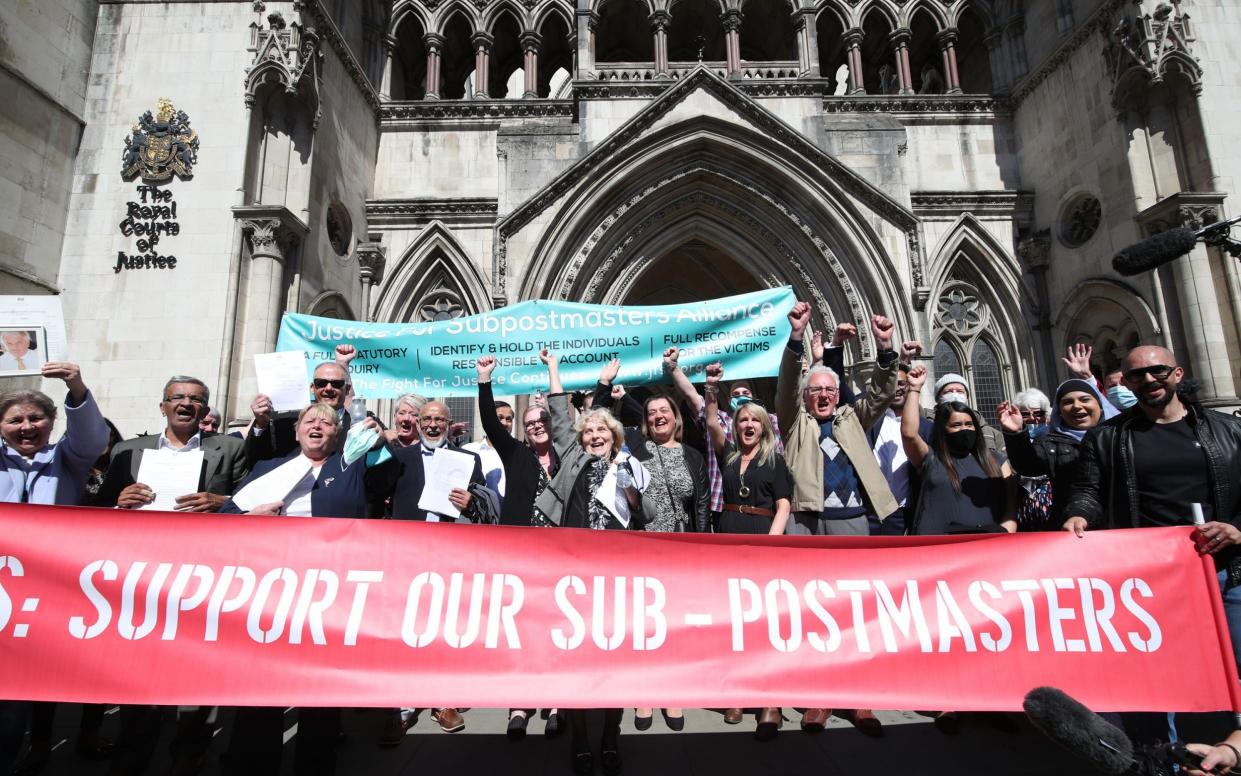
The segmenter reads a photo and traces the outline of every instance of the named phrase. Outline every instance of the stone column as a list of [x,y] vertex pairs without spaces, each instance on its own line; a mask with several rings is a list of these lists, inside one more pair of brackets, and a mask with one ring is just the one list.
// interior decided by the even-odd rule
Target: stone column
[[993,88],[1007,92],[1012,83],[1002,49],[1003,37],[1000,29],[995,28],[984,35],[983,41],[988,51],[992,72]]
[[665,79],[670,78],[669,69],[667,39],[667,32],[671,23],[671,18],[668,12],[663,9],[650,14],[649,20],[650,28],[654,37],[654,65],[656,73],[656,78]]
[[819,58],[816,21],[813,9],[803,9],[794,13],[794,26],[797,33],[799,62],[799,77],[807,78],[817,78],[822,76],[822,65]]
[[1043,356],[1038,363],[1040,381],[1046,385],[1056,385],[1056,362],[1053,357],[1054,345],[1052,338],[1051,304],[1047,274],[1050,263],[1050,251],[1051,243],[1049,230],[1043,230],[1036,233],[1028,234],[1019,241],[1017,248],[1018,255],[1025,260],[1035,281],[1036,297],[1038,301],[1038,322],[1036,327]]
[[853,94],[866,93],[860,48],[864,35],[860,28],[854,28],[846,31],[843,36],[843,41],[847,49],[847,60],[850,82],[848,93]]
[[739,75],[741,70],[741,61],[739,41],[739,32],[743,17],[741,10],[731,9],[721,14],[721,22],[726,35],[726,63],[728,74],[732,76]]
[[480,31],[474,33],[471,39],[475,51],[474,94],[474,99],[485,99],[489,97],[489,72],[490,52],[495,38],[488,33]]
[[426,85],[424,99],[439,99],[441,86],[441,57],[445,41],[442,35],[435,33],[427,33],[422,40],[427,50]]
[[384,35],[382,39],[382,48],[384,60],[381,82],[379,91],[381,99],[393,100],[392,89],[392,72],[395,56],[398,49],[398,41],[396,37],[391,35]]
[[958,31],[954,28],[949,28],[939,32],[936,37],[941,47],[946,93],[951,94],[961,94],[960,82],[955,48],[955,44],[958,38]]
[[899,88],[899,94],[914,94],[909,57],[908,46],[911,39],[911,31],[905,28],[901,28],[892,32],[889,37],[894,50],[895,65],[897,72]]
[[579,8],[576,14],[576,33],[577,47],[576,68],[575,79],[588,79],[594,77],[593,71],[595,67],[595,34],[600,18],[599,14],[589,9]]
[[356,252],[358,260],[362,295],[362,314],[365,321],[374,321],[371,307],[372,290],[381,283],[386,262],[384,249],[379,242],[372,240],[358,245]]
[[243,235],[249,246],[250,260],[244,300],[240,306],[245,327],[242,343],[242,363],[246,363],[254,353],[274,352],[281,316],[286,308],[284,296],[285,268],[293,263],[308,230],[305,224],[284,206],[234,206],[234,216],[240,221]]
[[521,34],[520,42],[523,50],[524,91],[523,99],[538,98],[538,51],[541,45],[541,37],[538,32],[528,31]]

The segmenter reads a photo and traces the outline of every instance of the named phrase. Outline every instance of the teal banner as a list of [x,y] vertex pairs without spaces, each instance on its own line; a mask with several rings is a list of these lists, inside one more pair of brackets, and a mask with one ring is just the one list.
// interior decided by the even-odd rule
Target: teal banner
[[336,344],[351,344],[359,351],[350,368],[356,393],[368,399],[395,398],[410,392],[430,396],[468,396],[476,394],[475,360],[486,354],[498,358],[493,380],[497,394],[508,395],[547,391],[547,373],[538,356],[544,347],[559,355],[562,380],[567,390],[593,388],[603,365],[615,358],[622,360],[618,383],[634,385],[662,381],[662,353],[669,346],[679,347],[681,368],[693,379],[710,363],[722,361],[727,379],[776,375],[789,328],[786,316],[795,302],[792,288],[781,288],[690,304],[658,306],[609,306],[539,300],[524,302],[479,315],[426,323],[366,323],[288,313],[281,322],[277,350],[305,352],[309,367],[333,359]]

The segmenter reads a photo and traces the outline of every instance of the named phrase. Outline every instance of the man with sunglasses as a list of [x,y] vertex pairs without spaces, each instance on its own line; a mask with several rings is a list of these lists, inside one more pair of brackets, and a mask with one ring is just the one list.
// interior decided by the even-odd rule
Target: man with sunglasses
[[[245,440],[246,460],[251,467],[256,461],[285,457],[298,447],[294,434],[298,410],[274,413],[270,398],[260,393],[250,404],[254,419]],[[337,346],[337,361],[320,363],[314,371],[310,385],[311,401],[323,403],[335,409],[343,429],[347,429],[352,423],[346,407],[351,386],[347,365],[356,352],[351,346]]]
[[1186,399],[1177,389],[1185,374],[1169,349],[1146,345],[1130,351],[1122,361],[1123,382],[1137,397],[1137,405],[1090,430],[1083,440],[1079,465],[1065,513],[1070,516],[1062,527],[1082,538],[1092,529],[1192,525],[1194,504],[1199,504],[1206,522],[1195,535],[1200,552],[1213,556],[1219,577],[1235,657],[1241,662],[1241,529],[1241,419],[1203,408],[1198,402]]

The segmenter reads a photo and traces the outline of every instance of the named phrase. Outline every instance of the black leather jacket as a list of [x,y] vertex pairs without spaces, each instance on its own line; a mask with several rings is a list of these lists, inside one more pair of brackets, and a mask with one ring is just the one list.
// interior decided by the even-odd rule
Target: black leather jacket
[[[1081,452],[1064,516],[1083,516],[1091,529],[1134,527],[1139,525],[1137,483],[1133,465],[1132,426],[1141,416],[1141,409],[1136,406],[1089,431],[1081,444]],[[1208,459],[1211,502],[1216,520],[1241,526],[1241,419],[1206,409],[1195,403],[1186,403],[1188,420]]]

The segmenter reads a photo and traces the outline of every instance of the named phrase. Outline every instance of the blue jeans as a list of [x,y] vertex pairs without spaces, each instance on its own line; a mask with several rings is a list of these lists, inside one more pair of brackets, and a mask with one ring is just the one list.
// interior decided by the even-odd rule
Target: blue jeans
[[1241,671],[1241,586],[1235,586],[1229,587],[1227,570],[1218,572],[1218,579],[1223,601],[1225,615],[1227,626],[1232,643],[1233,654],[1239,671]]

